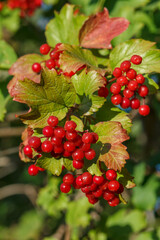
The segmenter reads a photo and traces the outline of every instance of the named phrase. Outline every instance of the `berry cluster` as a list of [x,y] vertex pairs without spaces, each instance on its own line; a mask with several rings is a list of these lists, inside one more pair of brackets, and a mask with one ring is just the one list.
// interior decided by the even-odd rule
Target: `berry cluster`
[[21,10],[21,17],[25,17],[23,16],[27,15],[31,16],[37,8],[41,7],[42,1],[43,0],[8,0],[7,4],[9,8],[13,9],[16,8],[20,8]]
[[[144,103],[145,98],[148,94],[149,90],[147,86],[145,84],[144,86],[145,79],[143,75],[141,74],[137,74],[137,72],[132,68],[131,67],[131,63],[137,65],[141,64],[142,60],[142,57],[138,55],[133,55],[130,60],[130,61],[126,60],[121,63],[120,67],[116,67],[113,72],[113,76],[115,77],[116,82],[113,83],[110,88],[110,92],[114,95],[111,96],[111,102],[115,105],[119,105],[119,103],[121,107],[125,109],[130,107],[133,109],[139,109],[139,111],[140,115],[145,116],[146,116],[150,113],[150,109],[148,105],[145,105],[145,101]],[[136,97],[138,96],[143,98],[143,105],[140,106],[140,100]]]
[[95,176],[97,175],[92,176],[89,172],[85,172],[82,174],[74,177],[73,175],[69,173],[65,174],[63,178],[63,182],[60,187],[61,192],[66,193],[68,193],[71,189],[71,185],[72,185],[74,189],[81,189],[81,190],[86,196],[91,204],[94,204],[98,202],[100,198],[101,198],[105,199],[111,207],[117,206],[120,202],[120,200],[118,194],[121,194],[124,190],[124,189],[123,185],[116,180],[117,176],[117,174],[115,170],[111,169],[105,173],[105,178],[102,174],[102,176]]
[[[60,70],[60,66],[59,62],[60,54],[64,51],[59,50],[59,48],[61,45],[61,43],[57,43],[54,49],[52,48],[47,44],[45,44],[41,45],[40,49],[40,53],[43,55],[48,55],[48,53],[50,57],[49,59],[45,61],[45,66],[49,69],[55,69],[58,75],[62,74],[66,76],[71,77],[78,71],[82,70],[86,66],[84,65],[81,67],[75,72],[71,71],[72,72],[63,72],[61,68]],[[42,64],[37,62],[32,65],[32,70],[37,73],[40,73],[42,68]]]
[[[77,124],[73,121],[66,121],[64,128],[58,125],[58,118],[54,116],[50,116],[48,119],[48,126],[45,126],[42,131],[43,137],[40,138],[36,136],[32,136],[28,141],[28,145],[25,146],[23,150],[25,155],[32,159],[34,151],[38,153],[37,157],[41,157],[43,153],[50,153],[53,157],[57,158],[61,157],[65,157],[73,159],[73,167],[76,169],[82,169],[84,165],[84,157],[88,160],[93,160],[96,154],[94,150],[90,145],[96,143],[98,139],[98,135],[93,132],[80,132],[76,131]],[[29,175],[35,175],[38,173],[37,170],[29,170]]]

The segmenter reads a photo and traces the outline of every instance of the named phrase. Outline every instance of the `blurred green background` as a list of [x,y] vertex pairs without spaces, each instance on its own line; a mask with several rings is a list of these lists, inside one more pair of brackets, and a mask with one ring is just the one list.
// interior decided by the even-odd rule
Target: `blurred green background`
[[[48,174],[43,172],[35,177],[30,177],[27,171],[28,165],[20,161],[18,154],[18,147],[21,141],[20,135],[25,126],[14,116],[26,110],[24,105],[12,101],[8,94],[6,87],[11,78],[6,70],[0,70],[0,102],[1,106],[0,113],[1,118],[0,127],[0,240],[70,240],[89,240],[160,240],[160,92],[148,98],[148,101],[151,107],[151,113],[148,117],[144,118],[132,113],[133,124],[130,141],[127,142],[128,150],[131,157],[127,164],[127,168],[135,178],[137,187],[132,190],[128,190],[124,193],[129,204],[112,208],[102,202],[93,207],[81,193],[72,194],[68,196],[59,192],[59,186],[61,181],[60,177],[53,177]],[[54,10],[59,11],[63,5],[67,2],[77,5],[82,13],[89,15],[103,9],[104,6],[108,8],[111,17],[126,17],[130,22],[130,26],[127,31],[117,37],[112,42],[113,47],[119,43],[132,38],[141,38],[148,40],[157,42],[157,47],[160,48],[160,0],[115,0],[111,1],[99,0],[72,0],[68,1],[60,0],[45,0],[41,9],[38,9],[33,16],[22,19],[19,16],[19,10],[12,10],[4,9],[0,14],[0,38],[4,40],[13,47],[18,57],[28,53],[39,52],[39,46],[45,42],[45,38],[44,34],[45,26],[50,19],[54,17]],[[152,78],[159,84],[160,75],[153,75]]]

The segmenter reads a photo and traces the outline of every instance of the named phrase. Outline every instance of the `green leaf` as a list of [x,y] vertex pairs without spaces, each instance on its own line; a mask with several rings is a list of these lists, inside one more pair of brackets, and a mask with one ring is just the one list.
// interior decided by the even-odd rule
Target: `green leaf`
[[129,118],[127,113],[117,108],[112,106],[114,105],[107,101],[104,104],[99,110],[96,114],[96,122],[103,121],[112,121],[119,122],[121,123],[123,128],[124,128],[129,134],[131,130],[132,122],[130,118]]
[[[138,163],[134,168],[133,176],[134,174],[136,184],[139,185],[143,183],[145,176],[146,170],[146,166],[145,162],[140,162],[142,163]],[[139,174],[140,173],[142,174]]]
[[7,97],[4,97],[2,92],[0,88],[0,101],[1,105],[0,110],[0,121],[3,121],[4,119],[4,118],[6,111],[6,105],[10,99],[10,98],[9,94]]
[[60,13],[55,12],[55,18],[50,21],[46,27],[46,33],[45,33],[48,44],[53,47],[58,43],[63,43],[79,45],[78,34],[79,36],[79,31],[84,22],[87,18],[86,16],[82,15],[74,15],[74,6],[72,5],[67,4],[61,9]]
[[14,62],[16,61],[17,57],[15,52],[13,48],[7,43],[3,40],[0,40],[0,69],[9,69]]
[[1,12],[2,16],[1,23],[2,21],[2,26],[4,27],[11,32],[15,33],[20,27],[21,20],[20,15],[20,9],[17,8],[15,9],[14,10],[9,8],[10,7],[5,6]]
[[50,71],[45,68],[42,72],[41,82],[38,84],[30,80],[26,79],[22,81],[18,81],[15,87],[16,91],[14,100],[28,104],[31,109],[27,114],[21,115],[19,116],[22,121],[27,124],[34,128],[40,128],[44,127],[47,123],[48,117],[52,115],[57,116],[60,120],[65,118],[69,108],[73,106],[75,102],[76,94],[75,90],[72,84],[68,78],[62,75],[61,76],[57,75],[56,71]]
[[133,180],[135,178],[133,177],[132,177],[126,168],[123,168],[120,173],[118,171],[117,174],[117,179],[120,183],[124,184],[122,185],[129,189],[134,187],[136,186]]
[[72,171],[72,173],[75,169],[73,166],[73,160],[67,158],[63,158],[63,165],[68,171]]
[[151,78],[147,75],[146,77],[147,81],[147,83],[145,80],[145,85],[147,85],[149,89],[149,94],[155,94],[159,88],[159,85]]
[[110,64],[113,70],[115,67],[119,67],[122,61],[123,62],[125,60],[129,60],[130,59],[132,55],[137,54],[135,55],[140,55],[143,59],[141,64],[139,65],[134,65],[134,69],[139,73],[149,73],[156,72],[160,73],[160,50],[154,49],[153,50],[153,46],[156,44],[153,42],[148,41],[141,39],[134,39],[130,40],[120,44],[116,47],[114,49],[111,53],[110,56]]
[[74,115],[70,115],[72,116],[70,117],[72,121],[74,121],[77,125],[76,130],[82,132],[84,131],[84,125],[81,119]]
[[102,174],[102,173],[99,167],[99,162],[98,160],[96,164],[94,163],[89,167],[88,167],[87,171],[91,173],[92,175],[101,176]]
[[96,151],[96,157],[99,161],[103,161],[107,167],[112,169],[121,171],[122,167],[124,167],[125,163],[126,163],[125,159],[129,159],[129,155],[127,151],[125,150],[128,148],[121,143],[129,139],[129,137],[124,129],[122,128],[120,123],[116,122],[109,121],[107,122],[101,122],[92,127],[93,131],[98,134],[99,138],[99,139],[95,146],[94,147]]
[[76,91],[76,92],[78,95],[76,102],[76,103],[80,105],[79,108],[79,114],[82,115],[90,115],[94,112],[98,111],[99,108],[104,104],[105,100],[105,98],[94,95],[94,92],[98,90],[99,88],[103,86],[105,82],[104,81],[103,77],[95,71],[91,71],[87,73],[86,72],[84,69],[79,75],[75,74],[71,79]]
[[[71,72],[71,71],[75,72],[81,67],[85,65],[93,70],[95,70],[103,75],[104,75],[107,69],[107,65],[106,65],[100,68],[98,66],[99,60],[96,59],[96,58],[91,51],[87,49],[83,49],[77,46],[68,45],[66,44],[62,44],[59,49],[59,50],[63,50],[63,51],[60,56],[60,60],[59,60],[61,67],[64,72]],[[107,60],[106,63],[107,64]]]
[[145,240],[143,239],[148,240],[153,240],[154,239],[153,236],[153,232],[143,232],[137,235],[139,236],[134,239],[137,240]]

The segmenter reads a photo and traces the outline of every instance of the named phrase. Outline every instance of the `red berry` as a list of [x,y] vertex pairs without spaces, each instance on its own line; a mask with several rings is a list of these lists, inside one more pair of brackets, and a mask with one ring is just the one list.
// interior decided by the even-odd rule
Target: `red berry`
[[140,84],[143,84],[145,81],[145,79],[143,75],[142,74],[138,74],[136,77],[136,81]]
[[105,87],[101,87],[98,91],[98,96],[106,98],[108,96],[109,92],[107,88]]
[[73,152],[75,150],[75,146],[74,142],[66,141],[64,144],[64,149],[69,152]]
[[82,179],[82,175],[78,175],[80,176],[77,176],[76,181],[76,185],[80,187],[83,187],[84,185]]
[[52,50],[50,53],[50,58],[54,60],[60,59],[59,58],[59,57],[62,52],[63,51],[58,51]]
[[92,192],[93,195],[97,198],[101,197],[103,192],[102,189],[98,188],[100,189],[96,189],[98,190]]
[[62,183],[60,186],[60,188],[61,192],[66,193],[67,193],[71,190],[71,186],[70,185],[66,183]]
[[66,139],[70,141],[71,141],[75,140],[78,134],[77,135],[77,131],[73,130],[69,131],[66,131]]
[[119,189],[120,185],[120,183],[118,181],[114,180],[110,181],[108,184],[108,188],[111,192],[115,192]]
[[122,74],[122,70],[121,69],[117,67],[118,68],[115,68],[113,72],[113,76],[115,76],[117,78],[121,76]]
[[92,184],[88,186],[88,189],[91,191],[95,191],[97,188],[97,184],[93,183]]
[[25,155],[31,158],[32,158],[32,149],[29,145],[25,145],[27,146],[24,146],[23,150]]
[[105,190],[103,194],[103,198],[107,201],[111,201],[115,196],[116,195],[112,192],[108,190]]
[[123,91],[123,93],[124,97],[129,98],[131,98],[134,94],[134,92],[127,88],[126,87]]
[[138,109],[140,107],[140,103],[139,99],[135,98],[134,98],[132,99],[131,100],[131,108],[134,109]]
[[93,198],[88,198],[89,203],[94,204],[98,202],[98,198],[94,197],[95,198],[91,197]]
[[78,134],[75,140],[74,138],[74,142],[75,146],[80,146],[82,143],[82,137],[79,135]]
[[147,116],[150,112],[150,107],[147,105],[141,105],[139,108],[139,114],[143,116]]
[[39,137],[34,136],[30,138],[28,142],[28,143],[30,146],[31,147],[35,148],[33,149],[38,149],[41,145],[41,141]]
[[91,185],[92,183],[92,175],[88,172],[84,172],[81,176],[83,184],[84,185]]
[[130,82],[129,80],[128,86],[127,86],[129,90],[134,91],[138,89],[138,85],[137,81],[131,80]]
[[37,73],[40,73],[41,71],[41,65],[38,63],[34,63],[32,66],[32,70]]
[[120,187],[119,188],[116,192],[116,194],[121,194],[124,190],[124,188],[122,184],[120,182]]
[[58,122],[59,122],[57,117],[55,116],[50,116],[47,121],[49,125],[49,126],[53,127],[57,126]]
[[52,59],[50,59],[45,62],[47,63],[45,63],[47,68],[50,69],[54,68],[56,65],[54,60]]
[[110,88],[111,93],[114,94],[119,94],[121,90],[121,86],[117,83],[113,83]]
[[62,144],[62,138],[56,137],[57,136],[53,136],[51,139],[51,143],[54,145],[57,145],[58,146]]
[[137,65],[141,64],[142,60],[142,57],[138,55],[133,55],[131,58],[131,62],[136,65]]
[[137,72],[133,69],[129,69],[131,70],[127,71],[126,76],[130,79],[132,80],[136,78]]
[[63,152],[64,150],[62,143],[61,145],[57,145],[59,146],[55,145],[53,147],[53,151],[57,154],[59,154]]
[[91,144],[89,143],[83,143],[81,147],[81,150],[85,152],[86,151],[90,150],[90,148]]
[[131,65],[130,61],[123,61],[120,66],[120,69],[125,72],[126,72],[130,69]]
[[72,152],[69,152],[65,150],[63,153],[63,157],[70,157],[72,154]]
[[73,188],[78,189],[80,189],[80,185],[79,187],[76,183],[76,179],[74,179],[73,186]]
[[66,174],[65,174],[63,178],[63,182],[69,184],[69,185],[73,184],[74,180],[74,176],[72,174],[68,173]]
[[89,193],[90,192],[89,187],[90,186],[84,186],[86,187],[82,187],[81,190],[83,193]]
[[45,169],[37,166],[38,170],[41,171],[45,171]]
[[109,169],[106,173],[106,178],[109,180],[116,180],[117,176],[117,174],[115,170],[111,169]]
[[41,147],[42,151],[48,153],[52,151],[53,147],[51,142],[47,140],[46,140],[42,143]]
[[96,174],[93,178],[93,182],[98,185],[101,185],[104,181],[104,177],[102,176],[96,176]]
[[85,133],[84,133],[82,137],[82,141],[85,143],[92,143],[93,141],[93,137],[91,133],[87,132]]
[[117,78],[117,82],[116,80],[117,84],[119,84],[121,86],[127,85],[128,83],[128,79],[124,76],[120,76],[122,77]]
[[65,131],[63,127],[56,127],[54,130],[54,134],[56,137],[63,138],[65,135]]
[[126,109],[126,108],[130,107],[130,100],[128,98],[124,97],[123,98],[121,104],[120,104],[122,108]]
[[63,43],[58,43],[56,44],[54,49],[56,50],[60,49],[59,48],[62,44]]
[[70,72],[64,72],[63,75],[70,77],[71,77],[76,73],[72,71]]
[[112,207],[113,207],[117,206],[120,202],[119,198],[116,196],[114,197],[116,198],[114,198],[110,201],[107,203]]
[[91,133],[93,137],[93,141],[92,142],[93,144],[97,142],[99,138],[99,137],[97,133],[91,132]]
[[96,155],[96,153],[93,149],[89,149],[91,150],[85,152],[85,158],[88,160],[93,160]]
[[47,55],[48,54],[50,50],[50,46],[48,44],[45,44],[41,45],[40,49],[40,53],[44,55]]
[[83,161],[73,160],[73,167],[76,169],[82,169],[84,165],[84,161],[82,160]]
[[115,105],[119,105],[122,101],[122,96],[119,94],[111,96],[111,102]]
[[73,159],[79,161],[83,160],[84,156],[84,153],[81,149],[77,149],[73,152],[72,157]]
[[43,128],[42,132],[45,137],[52,137],[54,133],[53,128],[49,126],[47,126]]
[[101,186],[101,189],[104,191],[108,189],[108,180],[106,179],[104,179],[104,181]]
[[77,126],[77,124],[73,121],[66,121],[64,128],[67,132],[68,131],[75,130]]
[[28,169],[28,171],[29,175],[33,176],[37,175],[39,171],[37,167],[34,165],[30,165]]
[[148,95],[149,91],[148,87],[146,85],[142,85],[139,87],[138,94],[142,97],[144,97]]

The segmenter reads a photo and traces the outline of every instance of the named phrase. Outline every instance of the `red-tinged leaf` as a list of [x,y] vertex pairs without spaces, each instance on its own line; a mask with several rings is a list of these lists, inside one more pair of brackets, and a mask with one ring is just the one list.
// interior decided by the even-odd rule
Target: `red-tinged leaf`
[[22,161],[26,162],[30,162],[32,160],[26,156],[23,151],[24,146],[28,144],[28,140],[33,134],[33,130],[29,127],[27,128],[23,131],[21,138],[22,140],[22,142],[19,147],[19,156]]
[[38,62],[40,62],[44,60],[45,59],[41,56],[37,54],[29,54],[21,57],[13,64],[9,71],[9,74],[14,76],[12,80],[9,82],[8,86],[8,90],[11,96],[14,96],[14,87],[16,84],[18,80],[23,80],[26,78],[27,78],[34,81],[34,82],[39,83],[40,81],[40,74],[33,72],[32,67],[33,63]]
[[121,171],[122,167],[124,167],[125,163],[126,163],[126,159],[129,159],[129,155],[127,151],[125,150],[128,148],[121,143],[129,139],[129,137],[127,134],[126,130],[122,128],[121,124],[118,122],[107,121],[109,122],[101,122],[92,127],[92,130],[97,133],[99,137],[99,142],[98,140],[96,148],[97,158],[99,161],[103,161],[108,168]]
[[81,29],[80,32],[79,36],[80,46],[87,48],[92,48],[101,49],[105,48],[110,49],[112,48],[111,41],[114,38],[119,35],[127,29],[129,25],[129,21],[127,19],[120,17],[109,18],[109,13],[108,11],[105,7],[103,11],[92,16],[87,20],[86,20]]

